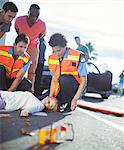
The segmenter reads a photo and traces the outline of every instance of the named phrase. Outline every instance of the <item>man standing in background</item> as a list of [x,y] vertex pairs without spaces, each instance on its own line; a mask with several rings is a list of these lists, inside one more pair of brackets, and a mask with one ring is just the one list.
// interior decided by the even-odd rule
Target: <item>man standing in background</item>
[[31,92],[34,93],[34,87],[35,77],[35,73],[37,66],[38,62],[39,48],[39,38],[44,37],[44,36],[46,32],[46,27],[45,22],[44,22],[40,19],[38,19],[40,12],[40,7],[38,5],[34,4],[32,4],[29,9],[28,14],[29,15],[23,16],[19,16],[15,21],[15,29],[18,35],[19,34],[23,33],[27,34],[30,40],[30,41],[27,51],[30,55],[31,57],[32,63],[29,69],[28,74],[28,79],[32,81],[32,87]]
[[124,70],[123,70],[119,77],[120,78],[119,82],[119,86],[121,94],[124,94]]
[[2,8],[2,10],[0,10],[0,38],[2,38],[5,33],[10,31],[11,23],[11,21],[15,18],[18,11],[18,9],[16,5],[12,2],[8,2],[4,3],[4,4]]
[[90,57],[89,54],[89,49],[85,46],[81,44],[81,42],[80,37],[76,36],[75,38],[74,36],[75,41],[78,46],[79,47],[75,50],[78,50],[83,53],[84,53],[85,62],[86,60],[87,62]]

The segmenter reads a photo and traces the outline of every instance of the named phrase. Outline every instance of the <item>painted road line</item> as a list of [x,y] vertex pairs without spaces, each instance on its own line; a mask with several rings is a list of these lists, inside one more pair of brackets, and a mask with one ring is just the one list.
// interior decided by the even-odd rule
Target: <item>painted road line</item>
[[76,108],[76,110],[80,111],[98,120],[105,123],[106,124],[113,127],[118,130],[119,130],[124,133],[124,127],[114,123],[108,120],[96,115],[91,112],[90,112],[87,110],[80,108]]
[[111,107],[100,104],[93,103],[91,102],[87,102],[82,100],[78,100],[77,105],[81,107],[93,110],[98,111],[109,114],[121,115],[122,117],[124,114],[124,109],[122,108],[123,109],[114,108],[116,107]]

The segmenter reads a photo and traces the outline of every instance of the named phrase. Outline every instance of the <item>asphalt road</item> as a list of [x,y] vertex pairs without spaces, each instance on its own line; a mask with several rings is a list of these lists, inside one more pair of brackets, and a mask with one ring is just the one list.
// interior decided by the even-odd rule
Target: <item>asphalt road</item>
[[[119,150],[123,150],[124,148],[124,127],[123,129],[124,122],[123,117],[118,117],[116,116],[103,114],[98,112],[94,112],[89,110],[86,110],[81,108],[77,108],[72,114],[65,115],[58,113],[52,113],[45,117],[46,116],[39,117],[33,116],[29,117],[31,126],[30,126],[26,124],[27,122],[24,118],[18,117],[19,113],[19,111],[14,112],[9,114],[12,116],[7,118],[5,117],[0,117],[1,123],[0,122],[1,136],[0,134],[1,147],[0,149],[5,150],[66,150]],[[72,123],[73,125],[75,134],[73,142],[69,141],[65,142],[62,144],[56,144],[44,146],[41,146],[37,145],[38,137],[37,133],[39,128],[47,126],[51,124],[53,122],[59,122],[57,123],[63,122]],[[29,136],[21,135],[20,133],[20,129],[22,128],[26,128],[30,132],[36,133],[35,134],[34,136]]]

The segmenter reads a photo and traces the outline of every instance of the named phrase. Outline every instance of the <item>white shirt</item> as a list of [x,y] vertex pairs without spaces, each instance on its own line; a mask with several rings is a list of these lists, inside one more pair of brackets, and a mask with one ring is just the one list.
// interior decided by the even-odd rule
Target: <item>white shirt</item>
[[12,111],[20,109],[23,110],[27,111],[29,113],[34,113],[42,111],[44,108],[45,107],[43,103],[42,105],[42,102],[35,97],[32,93],[25,91],[27,92],[19,91],[12,92],[4,91],[0,91],[1,95],[1,96],[4,100],[6,103],[5,110],[12,110]]

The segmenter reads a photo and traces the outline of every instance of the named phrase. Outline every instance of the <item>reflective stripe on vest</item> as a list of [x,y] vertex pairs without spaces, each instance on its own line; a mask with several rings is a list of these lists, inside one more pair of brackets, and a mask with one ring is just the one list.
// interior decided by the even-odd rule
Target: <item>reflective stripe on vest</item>
[[24,56],[25,57],[19,56],[18,60],[19,59],[22,60],[26,63],[30,60]]
[[19,56],[17,60],[15,62],[12,56],[13,55],[8,53],[10,49],[11,48],[13,47],[7,46],[8,47],[4,46],[0,46],[0,65],[1,65],[5,66],[6,70],[6,76],[10,77],[14,77],[15,78],[20,69],[24,66],[24,64],[28,62],[29,60],[29,56],[26,52],[24,55],[24,57],[20,56]]
[[53,64],[58,65],[59,65],[59,60],[51,59],[49,61],[48,59],[48,64],[50,64],[55,65]]
[[76,71],[70,72],[66,72],[68,71],[64,72],[62,70],[61,74],[65,74],[74,75],[78,75],[78,72]]
[[0,55],[11,57],[13,56],[11,54],[7,54],[9,53],[0,49]]
[[79,56],[73,56],[69,55],[68,58],[63,58],[66,60],[78,61],[79,60]]

